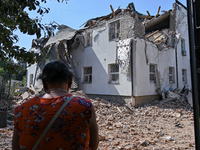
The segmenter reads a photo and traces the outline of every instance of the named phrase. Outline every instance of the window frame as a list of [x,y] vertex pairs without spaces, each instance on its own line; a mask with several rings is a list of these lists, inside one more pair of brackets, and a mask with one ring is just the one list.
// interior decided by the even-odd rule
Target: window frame
[[[150,64],[149,67],[149,79],[150,83],[155,83],[156,81],[155,72],[156,74],[157,67],[156,69],[157,65],[155,64]],[[154,80],[151,80],[151,75],[154,75]],[[154,68],[153,72],[152,70],[151,72],[151,66],[155,67]]]
[[[119,82],[119,64],[108,64],[108,66],[109,72],[108,70],[109,74],[109,79],[108,83],[114,84],[118,84]],[[111,67],[114,66],[114,65],[118,67],[118,69],[117,70],[112,72],[112,71]],[[114,75],[118,75],[117,79],[118,78],[116,81],[111,79],[113,79],[112,76]]]
[[188,55],[186,53],[186,49],[185,45],[186,47],[185,43],[185,39],[181,38],[181,52],[183,56],[184,56]]
[[[92,66],[88,66],[90,67],[83,67],[83,83],[92,83]],[[89,73],[86,71],[84,70],[91,68],[91,73]],[[85,78],[86,76],[88,80],[86,82]],[[90,78],[91,76],[91,80],[90,82]]]
[[[121,32],[121,26],[120,19],[116,20],[112,22],[109,23],[109,41],[115,40],[120,38],[119,37]],[[111,28],[114,23],[114,36],[112,39],[111,35],[111,32],[113,28]],[[119,29],[117,29],[118,27],[117,26],[119,23]]]

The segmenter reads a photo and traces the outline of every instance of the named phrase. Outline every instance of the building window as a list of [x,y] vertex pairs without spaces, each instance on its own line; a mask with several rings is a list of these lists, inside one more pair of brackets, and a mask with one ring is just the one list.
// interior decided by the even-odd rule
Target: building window
[[181,52],[183,56],[186,56],[185,41],[185,39],[181,39]]
[[83,76],[84,80],[83,78],[84,81],[82,82],[87,83],[92,83],[92,67],[87,67],[83,68],[84,70],[84,78]]
[[29,85],[30,87],[33,83],[33,74],[30,74]]
[[150,64],[149,72],[150,74],[150,82],[155,82],[155,77],[156,65],[152,64]]
[[119,38],[120,30],[120,21],[119,20],[111,23],[110,22],[109,31],[109,40],[111,40]]
[[187,70],[186,69],[182,69],[182,80],[183,84],[187,84]]
[[109,67],[109,83],[119,83],[119,65],[117,64],[110,64]]
[[86,47],[89,46],[93,45],[92,44],[92,33],[91,32],[87,32],[86,35]]
[[175,71],[174,67],[169,67],[169,83],[175,83],[175,72],[174,69]]

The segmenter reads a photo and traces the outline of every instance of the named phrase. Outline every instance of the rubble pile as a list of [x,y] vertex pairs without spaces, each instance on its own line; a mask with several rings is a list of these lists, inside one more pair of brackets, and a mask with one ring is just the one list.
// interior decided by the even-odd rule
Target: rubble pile
[[[175,99],[168,101],[164,100],[158,101],[154,101],[150,104],[137,108],[132,107],[128,104],[121,105],[119,104],[110,102],[99,98],[91,99],[96,112],[97,121],[99,128],[99,134],[100,140],[98,150],[120,150],[144,149],[148,150],[155,149],[195,149],[194,130],[193,110],[190,105],[185,103],[180,103],[179,99]],[[0,128],[0,149],[5,150],[11,149],[13,129],[13,120],[14,109],[11,109],[8,116],[13,118],[8,118],[8,127],[4,128]],[[23,100],[18,99],[23,96],[18,96],[13,102],[13,108],[20,104]],[[83,91],[72,92],[73,95],[87,98],[87,95],[83,93]],[[33,93],[30,97],[34,96]]]
[[193,112],[189,105],[180,105],[178,100],[168,101],[170,102],[155,101],[158,103],[155,105],[147,105],[143,107],[137,108],[132,108],[127,105],[119,105],[111,103],[107,103],[103,102],[99,99],[94,99],[93,104],[96,110],[97,120],[99,127],[100,140],[99,149],[123,149],[127,150],[136,149],[172,149],[170,148],[179,149],[194,149],[194,129]]

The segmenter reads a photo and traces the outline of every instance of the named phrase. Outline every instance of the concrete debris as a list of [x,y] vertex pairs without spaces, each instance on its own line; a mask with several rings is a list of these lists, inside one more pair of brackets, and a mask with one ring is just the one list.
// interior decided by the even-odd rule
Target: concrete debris
[[[167,149],[171,148],[178,149],[186,149],[190,146],[190,149],[195,149],[194,135],[194,131],[193,112],[192,108],[185,105],[180,105],[176,98],[174,101],[170,101],[163,103],[158,103],[154,105],[145,105],[145,107],[135,108],[125,105],[121,105],[117,103],[111,103],[105,99],[101,99],[97,97],[97,98],[91,100],[95,109],[97,122],[99,127],[99,135],[100,141],[98,149],[100,150],[103,149],[123,149],[127,150],[138,149]],[[10,149],[12,148],[11,144],[13,131],[14,108],[19,105],[24,101],[20,95],[16,99],[12,101],[13,105],[13,109],[9,110],[8,115],[8,127],[4,128],[0,128],[0,149]],[[83,91],[77,91],[72,93],[73,95],[90,99]],[[29,92],[32,98],[35,94]],[[180,92],[184,93],[185,89]]]
[[[176,101],[178,103],[182,104],[186,106],[190,106],[191,108],[193,107],[192,92],[186,87],[188,86],[184,86],[182,90],[180,92],[179,89],[175,88],[177,89],[174,89],[170,87],[167,88],[169,89],[164,88],[164,89],[161,93],[162,100],[158,103],[166,103],[172,101]],[[154,102],[155,101],[151,102],[154,103]],[[160,94],[159,92],[158,94]]]
[[155,45],[156,43],[156,45],[160,51],[164,50],[165,49],[169,49],[167,48],[173,47],[172,42],[172,38],[171,38],[173,33],[174,32],[169,30],[169,29],[164,29],[160,31],[158,31],[158,30],[152,33],[146,34],[146,36],[144,36],[148,39],[146,40],[153,42]]

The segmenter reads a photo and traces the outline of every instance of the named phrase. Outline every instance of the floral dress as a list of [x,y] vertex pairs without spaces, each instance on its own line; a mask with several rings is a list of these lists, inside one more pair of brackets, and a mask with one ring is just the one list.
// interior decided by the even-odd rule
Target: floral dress
[[[89,150],[90,132],[89,127],[92,111],[92,105],[91,101],[83,98],[78,97],[74,97],[68,104],[58,117],[49,130],[46,135],[41,142],[38,147],[38,149],[45,150]],[[47,125],[50,121],[54,115],[71,94],[54,98],[45,98],[35,97],[22,104],[20,107],[15,108],[15,128],[18,130],[20,139],[19,140],[19,145],[22,150],[30,150],[44,130]]]

